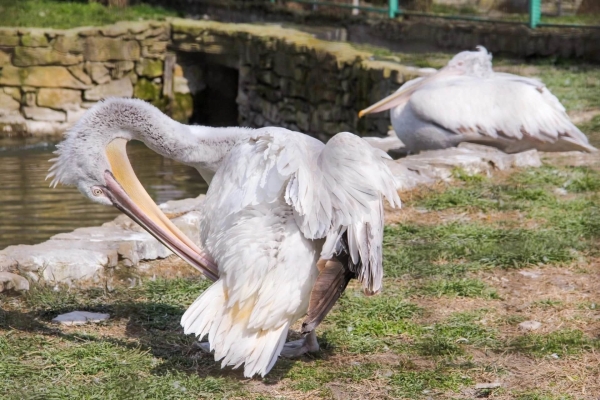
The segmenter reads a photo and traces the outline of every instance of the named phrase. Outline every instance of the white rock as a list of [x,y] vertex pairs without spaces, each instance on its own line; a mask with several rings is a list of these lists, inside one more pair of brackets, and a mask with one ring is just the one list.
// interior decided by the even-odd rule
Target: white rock
[[404,143],[399,139],[393,130],[389,130],[385,138],[375,137],[365,137],[361,138],[367,142],[373,147],[380,149],[386,152],[403,148],[405,147]]
[[64,325],[83,325],[87,323],[96,323],[110,319],[110,314],[96,313],[84,311],[74,311],[69,313],[59,315],[52,320],[53,323],[58,323]]
[[493,147],[479,145],[467,143],[463,143],[459,147],[423,152],[387,163],[398,183],[397,187],[401,190],[408,190],[420,185],[428,185],[440,181],[450,180],[453,169],[459,167],[471,174],[489,174],[495,170],[506,170],[513,167],[537,167],[541,166],[540,154],[535,150],[514,154],[507,154]]
[[29,290],[29,281],[23,277],[16,274],[11,273],[7,272],[0,272],[0,292],[12,290],[16,292],[20,292]]
[[192,211],[201,211],[201,206],[205,198],[205,195],[201,195],[197,197],[179,200],[174,200],[168,201],[159,205],[159,207],[163,212],[168,213],[175,214],[186,213]]
[[537,271],[531,271],[521,270],[523,271],[518,271],[519,274],[526,277],[533,279],[535,279],[539,278],[542,274],[541,272]]
[[502,384],[501,382],[492,382],[490,383],[479,383],[475,385],[475,389],[483,390],[484,389],[494,389],[499,388],[503,385]]
[[532,320],[528,320],[530,321],[525,321],[520,323],[518,326],[519,329],[526,331],[531,331],[539,329],[542,325],[540,322]]

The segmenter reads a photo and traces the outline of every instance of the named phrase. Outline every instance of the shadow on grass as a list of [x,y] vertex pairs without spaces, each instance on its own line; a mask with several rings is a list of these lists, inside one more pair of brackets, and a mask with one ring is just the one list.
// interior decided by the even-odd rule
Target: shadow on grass
[[[147,372],[157,376],[169,375],[174,372],[193,374],[201,378],[229,378],[236,381],[248,379],[243,376],[243,367],[234,370],[230,366],[222,369],[220,362],[215,362],[213,354],[209,354],[200,349],[195,338],[191,335],[185,335],[179,324],[180,319],[185,310],[185,307],[157,302],[118,301],[111,304],[93,305],[78,303],[52,308],[44,308],[26,312],[0,309],[0,335],[16,331],[24,332],[33,336],[53,337],[76,344],[108,344],[124,351],[135,351],[149,354],[162,361]],[[125,329],[125,337],[119,338],[106,335],[102,332],[103,336],[91,334],[63,331],[59,325],[54,326],[50,324],[51,319],[57,315],[73,311],[74,310],[108,313],[112,316],[108,323],[98,324],[110,328],[115,321],[128,320]],[[285,377],[296,361],[311,362],[313,356],[307,356],[295,360],[279,359],[274,369],[264,379],[264,384],[275,384]],[[298,334],[292,333],[291,340],[297,339]],[[320,359],[326,351],[314,356]]]

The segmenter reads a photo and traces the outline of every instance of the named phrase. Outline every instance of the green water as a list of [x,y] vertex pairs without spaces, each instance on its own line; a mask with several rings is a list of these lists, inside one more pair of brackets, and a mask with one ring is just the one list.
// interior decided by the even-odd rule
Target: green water
[[[17,138],[2,138],[0,142],[0,249],[17,244],[33,244],[41,242],[58,233],[67,232],[79,227],[99,225],[112,219],[119,213],[116,209],[93,203],[83,196],[76,188],[60,186],[52,190],[45,179],[57,141]],[[207,186],[195,169],[161,157],[138,142],[129,142],[128,152],[133,166],[140,180],[153,199],[158,203],[174,199],[193,197],[206,192]]]

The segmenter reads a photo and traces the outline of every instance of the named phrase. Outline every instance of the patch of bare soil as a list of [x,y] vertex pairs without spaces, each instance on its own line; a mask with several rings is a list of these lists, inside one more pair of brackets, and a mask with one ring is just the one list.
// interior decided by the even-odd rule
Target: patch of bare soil
[[571,119],[573,123],[577,125],[586,123],[591,121],[596,115],[600,115],[600,108],[591,108],[593,109],[581,110],[572,110],[567,113]]
[[[470,355],[470,361],[478,366],[469,372],[476,382],[498,382],[504,390],[493,393],[489,398],[504,400],[515,400],[515,393],[537,391],[556,398],[569,398],[585,400],[597,400],[600,393],[600,381],[598,377],[600,373],[600,353],[585,353],[580,356],[561,359],[548,358],[538,359],[514,353],[497,353],[477,351]],[[480,396],[482,392],[470,387],[462,391],[460,395],[451,394],[446,398],[472,399]]]
[[[594,306],[600,302],[600,260],[595,260],[585,265],[575,265],[568,267],[546,267],[533,270],[481,272],[481,278],[495,288],[503,300],[502,305],[504,313],[517,314],[528,320],[535,320],[543,325],[535,332],[543,334],[563,329],[572,329],[579,330],[592,337],[600,336],[600,307]],[[516,326],[509,325],[502,327],[502,331],[507,337],[522,334]]]
[[483,212],[478,210],[450,209],[435,211],[411,207],[406,207],[400,210],[390,210],[386,212],[385,221],[386,225],[413,223],[423,225],[436,225],[454,222],[475,222],[496,225],[500,224],[507,225],[514,225],[522,228],[533,229],[538,228],[543,221],[539,219],[536,220],[528,218],[521,212],[517,210],[505,211],[489,211]]

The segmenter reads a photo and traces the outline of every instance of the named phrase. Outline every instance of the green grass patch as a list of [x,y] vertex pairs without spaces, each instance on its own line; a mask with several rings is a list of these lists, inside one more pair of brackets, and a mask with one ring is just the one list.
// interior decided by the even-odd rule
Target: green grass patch
[[500,345],[496,330],[488,327],[479,322],[487,314],[486,310],[480,310],[475,312],[456,313],[452,315],[445,321],[424,328],[426,334],[422,335],[417,344],[417,349],[420,354],[428,356],[455,356],[464,354],[466,346],[473,346],[481,348],[497,349]]
[[384,349],[391,343],[389,339],[405,334],[411,335],[418,333],[419,327],[412,321],[413,317],[419,315],[421,311],[419,307],[407,301],[402,294],[398,292],[392,287],[386,287],[384,295],[378,295],[370,297],[365,296],[359,291],[347,291],[340,299],[336,308],[336,312],[329,314],[324,335],[326,342],[325,348],[334,348],[350,353],[370,353]]
[[331,382],[353,384],[355,384],[372,378],[378,367],[376,363],[365,363],[353,362],[347,365],[332,367],[326,367],[324,362],[318,360],[310,364],[300,362],[295,363],[291,369],[287,372],[286,377],[291,379],[291,383],[290,387],[295,390],[299,390],[304,392],[323,389],[324,384]]
[[522,392],[515,395],[515,400],[573,400],[574,397],[567,395],[557,395],[545,394],[544,392],[535,390],[536,391],[532,391]]
[[390,381],[395,395],[404,398],[428,398],[430,393],[434,392],[451,390],[456,391],[463,386],[470,385],[472,382],[471,378],[457,371],[442,367],[439,367],[434,370],[410,371],[404,370],[400,371],[393,375]]
[[0,0],[0,26],[11,27],[33,27],[65,29],[82,26],[97,26],[111,24],[118,21],[139,20],[159,20],[168,17],[180,16],[177,12],[159,7],[146,4],[133,5],[125,8],[110,8],[88,0],[74,1],[44,0]]
[[513,351],[538,356],[545,356],[553,354],[560,356],[572,355],[587,351],[593,351],[600,348],[600,341],[596,338],[589,338],[582,332],[578,330],[561,330],[546,334],[529,334],[518,337],[506,345]]
[[191,395],[195,398],[218,399],[229,397],[234,394],[240,394],[240,387],[236,381],[223,378],[202,377],[192,372],[173,368],[162,368],[167,361],[155,357],[146,349],[104,338],[94,338],[78,336],[22,335],[13,333],[0,337],[0,388],[6,399],[121,399],[125,398],[148,399],[188,399]]
[[415,276],[462,276],[466,271],[492,267],[509,268],[520,268],[543,263],[562,263],[572,261],[576,255],[575,251],[586,246],[577,237],[567,236],[556,230],[503,229],[481,224],[473,224],[451,223],[437,226],[403,225],[386,227],[384,241],[384,264],[387,276],[396,277],[408,274]]
[[429,282],[419,289],[418,292],[439,297],[443,296],[468,297],[490,299],[499,299],[497,292],[481,281],[477,279],[461,278],[459,279],[437,279]]

